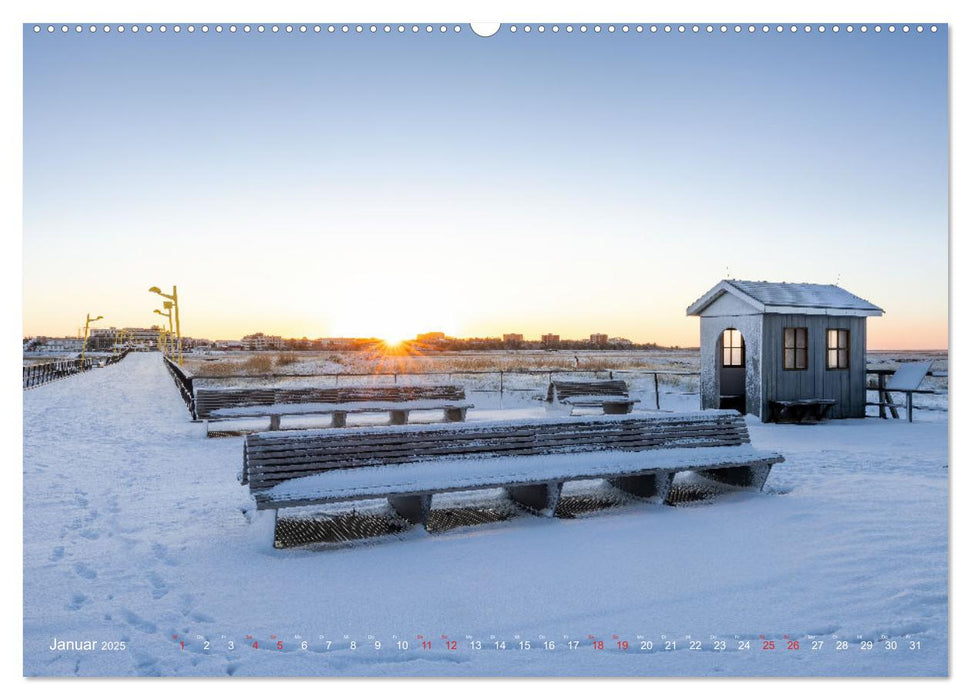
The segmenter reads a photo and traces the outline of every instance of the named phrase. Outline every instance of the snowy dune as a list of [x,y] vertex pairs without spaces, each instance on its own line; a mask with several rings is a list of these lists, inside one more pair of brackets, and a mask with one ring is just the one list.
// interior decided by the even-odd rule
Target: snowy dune
[[[242,459],[242,438],[205,439],[201,424],[193,424],[158,354],[133,354],[119,364],[24,392],[24,672],[29,675],[936,675],[947,674],[947,412],[918,412],[915,421],[846,420],[808,427],[749,424],[754,448],[783,453],[787,462],[774,468],[763,493],[727,491],[713,500],[677,507],[638,502],[570,520],[525,517],[433,535],[415,530],[377,542],[334,549],[272,549],[272,513],[255,513],[246,489],[235,481]],[[471,411],[468,420],[545,415],[543,404],[524,402],[514,410]],[[94,650],[59,647],[56,642],[96,641]]]

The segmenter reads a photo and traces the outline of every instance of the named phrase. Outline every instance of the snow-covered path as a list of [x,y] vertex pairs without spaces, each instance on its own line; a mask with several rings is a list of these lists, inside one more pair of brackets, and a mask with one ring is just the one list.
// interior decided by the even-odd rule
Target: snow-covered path
[[[785,453],[762,494],[737,492],[684,508],[637,503],[570,521],[527,517],[435,535],[415,531],[396,541],[325,551],[272,549],[272,515],[250,516],[248,492],[235,481],[242,457],[241,438],[205,440],[201,424],[193,424],[158,355],[136,353],[117,364],[24,393],[24,670],[27,675],[225,675],[507,675],[944,674],[947,669],[947,422],[937,417],[911,424],[868,419],[809,426],[750,426],[755,447]],[[98,640],[95,650],[51,650],[54,640]],[[759,635],[775,641],[775,649],[762,651]],[[124,642],[124,649],[102,648],[102,642]],[[603,651],[593,647],[591,636],[606,642]]]

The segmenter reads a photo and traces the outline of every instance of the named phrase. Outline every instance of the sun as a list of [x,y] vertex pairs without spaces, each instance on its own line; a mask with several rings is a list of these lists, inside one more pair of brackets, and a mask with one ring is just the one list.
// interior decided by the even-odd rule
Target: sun
[[415,317],[414,310],[381,304],[367,300],[361,300],[355,306],[344,308],[334,319],[334,334],[343,337],[376,338],[390,348],[400,346],[410,339],[415,337],[416,330],[422,327],[421,320]]
[[386,347],[393,349],[400,347],[405,342],[406,338],[403,334],[397,333],[393,334],[385,334],[385,337],[381,338]]

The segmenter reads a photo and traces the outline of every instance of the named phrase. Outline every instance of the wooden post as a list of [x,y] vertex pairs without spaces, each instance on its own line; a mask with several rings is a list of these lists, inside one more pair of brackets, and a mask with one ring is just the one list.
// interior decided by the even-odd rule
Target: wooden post
[[554,516],[563,485],[561,481],[551,483],[523,485],[505,487],[506,494],[518,505],[535,514],[550,517]]
[[659,392],[658,373],[655,371],[653,375],[654,381],[655,401],[657,410],[660,410]]
[[772,468],[772,464],[758,463],[749,466],[702,470],[698,470],[696,473],[711,480],[735,486],[750,488],[761,490]]
[[885,406],[886,400],[885,383],[886,381],[884,373],[880,373],[877,375],[878,383],[878,391],[879,417],[882,419],[886,419],[886,410]]
[[669,494],[675,472],[655,472],[657,473],[613,478],[607,480],[612,486],[634,497],[647,499],[657,497],[663,502]]
[[466,408],[453,407],[444,409],[445,422],[465,422]]
[[424,526],[427,524],[432,501],[432,494],[421,494],[419,495],[397,496],[388,496],[388,502],[393,511],[412,525],[420,525]]
[[908,422],[911,423],[913,422],[913,392],[907,392],[906,397],[907,401],[907,410]]
[[892,397],[892,393],[885,390],[886,402],[890,410],[891,415],[895,419],[899,419],[899,415],[897,409],[897,407]]

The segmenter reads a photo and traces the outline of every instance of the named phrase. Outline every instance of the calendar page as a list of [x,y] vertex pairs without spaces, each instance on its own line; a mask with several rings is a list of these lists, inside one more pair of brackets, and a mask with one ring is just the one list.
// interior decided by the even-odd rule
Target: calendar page
[[23,667],[24,676],[307,677],[868,677],[949,675],[948,24],[929,22],[602,22],[268,21],[156,22],[84,21],[81,8],[70,22],[40,17],[23,25]]

